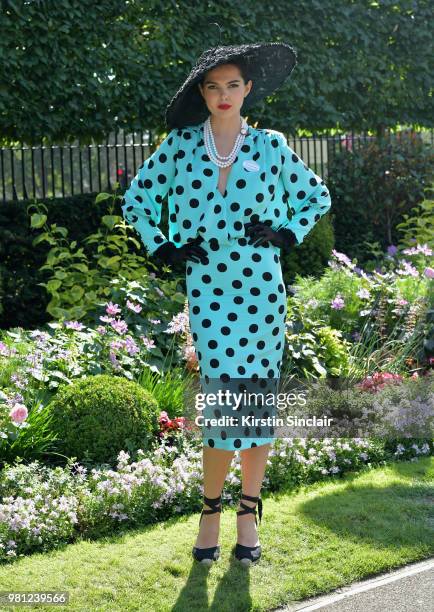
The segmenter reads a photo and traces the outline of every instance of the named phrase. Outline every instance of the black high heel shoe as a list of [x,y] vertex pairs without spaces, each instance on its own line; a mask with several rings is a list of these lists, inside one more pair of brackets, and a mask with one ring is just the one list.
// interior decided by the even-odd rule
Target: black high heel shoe
[[[248,566],[256,562],[260,559],[262,550],[261,545],[250,547],[242,545],[237,542],[235,550],[235,557],[244,565]],[[240,500],[240,504],[243,510],[237,511],[237,515],[243,515],[251,513],[255,515],[255,524],[258,525],[256,514],[257,514],[255,506],[251,507],[247,505]],[[241,499],[245,499],[254,502],[258,502],[259,523],[261,522],[262,514],[262,506],[263,506],[261,497],[255,497],[242,494]]]
[[[205,565],[211,565],[215,561],[217,561],[220,555],[220,545],[213,546],[215,547],[200,548],[193,546],[192,552],[194,559]],[[200,516],[199,525],[200,525],[203,515],[204,514],[211,514],[223,511],[221,504],[221,495],[216,498],[210,498],[203,496],[204,503],[212,509],[203,509]]]

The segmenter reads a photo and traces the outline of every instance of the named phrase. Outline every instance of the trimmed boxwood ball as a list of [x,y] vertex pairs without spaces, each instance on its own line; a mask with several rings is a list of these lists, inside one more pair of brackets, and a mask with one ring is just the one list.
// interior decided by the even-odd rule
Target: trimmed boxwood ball
[[139,448],[149,449],[158,429],[158,404],[154,397],[137,383],[124,378],[104,374],[84,377],[60,389],[49,405],[53,418],[50,425],[58,435],[58,449],[69,457],[75,457],[79,460],[84,459],[86,451],[88,459],[98,462],[113,462],[120,450],[133,451]]

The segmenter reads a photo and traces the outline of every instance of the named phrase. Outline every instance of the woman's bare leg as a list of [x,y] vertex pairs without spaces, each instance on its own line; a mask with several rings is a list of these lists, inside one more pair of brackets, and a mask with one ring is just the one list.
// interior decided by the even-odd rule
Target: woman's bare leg
[[[259,497],[265,472],[266,465],[271,445],[269,442],[268,444],[258,446],[240,451],[241,461],[242,483],[242,492],[250,496]],[[249,513],[241,516],[237,515],[237,531],[238,535],[237,542],[242,545],[251,547],[259,545],[259,541],[255,521],[255,514]],[[258,502],[253,502],[246,500],[241,500],[248,506],[258,508]],[[241,506],[238,506],[238,510],[242,510]]]
[[[235,451],[217,449],[203,445],[203,452],[204,496],[211,498],[216,498],[221,494],[228,471]],[[207,548],[217,545],[218,541],[220,524],[220,513],[217,512],[212,514],[204,514],[201,521],[198,535],[195,546],[199,548]],[[211,509],[208,505],[204,504],[203,509]]]

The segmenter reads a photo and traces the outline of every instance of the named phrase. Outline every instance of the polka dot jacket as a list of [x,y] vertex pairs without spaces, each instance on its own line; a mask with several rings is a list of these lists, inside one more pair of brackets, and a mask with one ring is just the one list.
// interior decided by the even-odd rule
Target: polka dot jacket
[[[206,242],[213,238],[224,243],[231,239],[245,236],[244,224],[252,221],[267,222],[275,231],[286,228],[292,231],[296,239],[295,244],[300,244],[315,224],[331,207],[331,198],[325,183],[289,146],[283,133],[274,130],[249,127],[249,131],[229,173],[224,196],[217,188],[219,171],[207,155],[204,140],[204,124],[172,129],[156,151],[141,166],[122,199],[123,216],[138,232],[150,255],[161,245],[169,240],[179,247],[201,235]],[[168,194],[169,230],[168,240],[159,228],[163,200]]]

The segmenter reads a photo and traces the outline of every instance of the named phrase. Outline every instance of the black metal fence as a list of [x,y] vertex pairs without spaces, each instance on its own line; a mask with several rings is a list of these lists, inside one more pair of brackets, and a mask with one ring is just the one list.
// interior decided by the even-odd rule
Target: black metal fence
[[22,143],[18,146],[0,148],[0,164],[1,196],[3,201],[35,198],[66,197],[81,193],[112,191],[115,183],[119,182],[124,187],[132,177],[134,171],[150,153],[153,141],[151,132],[143,131],[127,134],[120,130],[109,135],[103,143],[82,144],[78,141],[63,145],[40,144],[35,146],[29,146]]
[[[120,190],[126,189],[138,168],[154,149],[155,136],[152,131],[141,131],[127,134],[120,130],[109,135],[104,143],[81,144],[77,141],[71,144],[61,145],[49,145],[42,143],[37,146],[28,146],[22,143],[17,146],[0,148],[0,192],[2,201],[29,199],[33,198],[66,197],[81,193],[112,191],[116,182],[120,184]],[[345,148],[353,150],[376,137],[352,132],[345,134],[324,135],[298,138],[287,135],[288,143],[307,165],[323,178],[327,177],[327,162],[334,151]],[[411,133],[433,145],[433,129]]]

